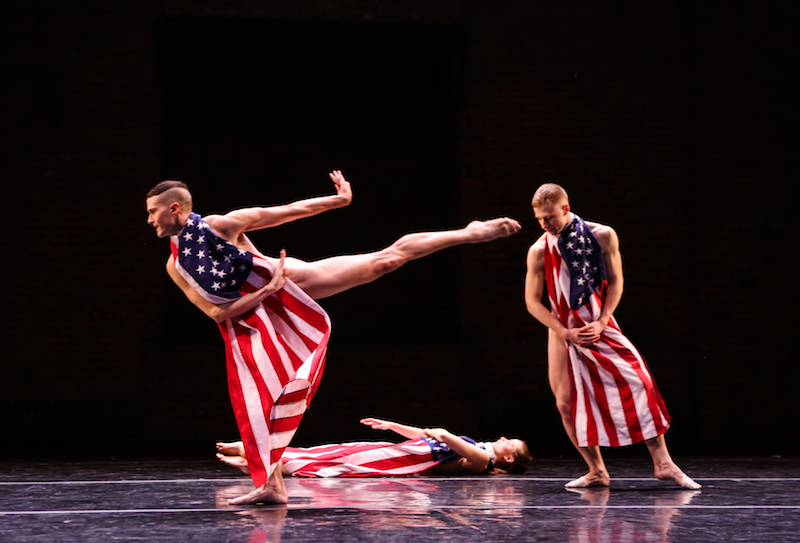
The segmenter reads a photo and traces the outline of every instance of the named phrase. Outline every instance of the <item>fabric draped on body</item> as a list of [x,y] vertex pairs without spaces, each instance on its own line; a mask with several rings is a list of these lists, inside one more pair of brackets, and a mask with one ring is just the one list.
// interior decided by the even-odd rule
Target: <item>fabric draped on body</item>
[[[666,432],[670,424],[670,418],[647,364],[636,348],[621,331],[613,316],[596,344],[586,347],[566,342],[572,386],[572,413],[579,446],[623,446],[653,438]],[[565,254],[565,239],[575,231],[579,237],[582,228],[587,235],[586,245],[600,251],[600,246],[583,220],[576,216],[574,222],[562,232],[561,238],[549,234],[545,235],[545,276],[552,313],[568,328],[581,327],[600,318],[608,284],[604,271],[590,263],[582,262],[572,254]],[[576,277],[588,276],[593,285],[579,305],[571,290],[576,283]]]
[[[288,448],[284,451],[283,458],[284,467],[294,476],[326,478],[333,477],[385,477],[409,475],[423,472],[436,466],[450,462],[461,457],[449,449],[448,445],[431,438],[417,438],[398,443],[386,442],[355,442],[325,445],[307,448]],[[477,444],[471,438],[461,437],[470,444]]]
[[[317,389],[323,373],[331,323],[325,311],[301,289],[287,279],[283,288],[249,311],[220,323],[219,328],[225,344],[229,395],[255,487],[261,486],[269,478],[296,431],[301,419]],[[176,268],[183,278],[204,298],[216,304],[227,303],[265,286],[272,278],[275,267],[268,259],[238,249],[212,232],[197,214],[192,215],[184,230],[171,238],[171,249]],[[243,278],[234,285],[229,281]]]

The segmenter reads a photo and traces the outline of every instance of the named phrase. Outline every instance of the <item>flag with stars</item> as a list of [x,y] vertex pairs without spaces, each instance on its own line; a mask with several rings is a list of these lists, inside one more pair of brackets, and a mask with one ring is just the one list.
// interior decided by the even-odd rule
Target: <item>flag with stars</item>
[[574,219],[560,234],[558,242],[562,257],[569,267],[571,281],[569,302],[571,309],[576,310],[588,302],[592,294],[606,279],[605,265],[601,246],[594,235],[581,218],[574,214]]
[[[293,476],[326,478],[333,477],[384,477],[408,475],[422,472],[435,466],[458,459],[460,456],[443,443],[431,438],[418,438],[399,443],[385,442],[356,442],[326,445],[308,448],[286,448],[282,458],[285,467]],[[461,438],[475,446],[475,441],[467,437]]]
[[[646,362],[634,345],[622,332],[615,318],[611,316],[598,341],[588,346],[563,340],[569,359],[572,417],[579,447],[598,446],[620,447],[651,439],[666,432],[670,425],[670,417]],[[544,271],[551,311],[565,327],[572,329],[583,327],[601,318],[609,286],[600,244],[584,221],[576,216],[572,223],[557,237],[549,233],[545,235]]]
[[182,274],[199,293],[210,302],[219,304],[233,301],[243,295],[241,291],[253,269],[253,253],[239,249],[230,242],[219,237],[213,232],[198,214],[192,213],[182,231],[176,238],[178,254],[177,263]]
[[[229,394],[254,485],[258,487],[267,481],[290,442],[319,385],[323,373],[331,324],[328,315],[315,301],[287,278],[282,289],[269,296],[254,308],[218,324],[225,346]],[[198,214],[192,214],[180,234],[170,237],[173,262],[181,277],[205,299],[214,304],[228,303],[268,285],[275,271],[275,264],[270,260],[239,249],[214,233]]]

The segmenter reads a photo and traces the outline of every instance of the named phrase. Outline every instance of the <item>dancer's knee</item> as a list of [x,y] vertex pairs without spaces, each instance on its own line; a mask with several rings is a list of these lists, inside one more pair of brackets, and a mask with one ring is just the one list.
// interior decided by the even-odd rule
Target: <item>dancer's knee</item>
[[556,399],[556,407],[562,418],[563,419],[567,419],[571,420],[572,416],[572,409],[571,404],[568,400]]
[[372,273],[378,277],[395,271],[405,263],[405,259],[400,255],[392,251],[386,251],[375,258],[372,263]]

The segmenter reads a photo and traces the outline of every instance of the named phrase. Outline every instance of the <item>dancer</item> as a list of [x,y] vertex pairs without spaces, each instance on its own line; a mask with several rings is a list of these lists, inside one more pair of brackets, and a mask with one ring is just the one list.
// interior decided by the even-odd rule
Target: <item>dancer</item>
[[[467,437],[459,437],[442,428],[420,428],[375,418],[364,418],[360,422],[375,429],[392,431],[408,439],[402,443],[382,442],[358,442],[322,445],[309,448],[299,448],[287,447],[279,464],[282,474],[304,477],[376,477],[401,476],[426,472],[439,475],[464,475],[510,473],[524,473],[532,458],[527,443],[519,439],[500,438],[493,442],[479,442]],[[217,457],[223,462],[249,474],[248,465],[241,442],[217,443]]]
[[[600,446],[618,447],[644,441],[653,459],[655,478],[673,481],[686,488],[698,490],[701,486],[683,473],[673,461],[667,449],[664,434],[670,426],[670,418],[651,374],[644,360],[620,329],[613,315],[623,293],[623,275],[618,236],[610,226],[584,221],[572,212],[566,191],[559,185],[548,183],[538,188],[531,200],[534,214],[545,233],[528,250],[525,298],[528,311],[548,328],[548,377],[566,433],[589,467],[589,473],[565,485],[570,488],[610,485],[610,477],[600,451]],[[550,301],[550,310],[541,301],[545,283]]]
[[408,234],[384,249],[373,253],[334,257],[312,262],[287,257],[283,251],[278,259],[261,254],[248,238],[246,232],[272,227],[351,204],[353,190],[339,170],[329,173],[337,194],[307,199],[284,205],[238,209],[225,214],[203,217],[193,212],[192,195],[181,181],[164,181],[149,191],[146,198],[147,220],[160,238],[170,237],[172,254],[166,265],[167,273],[192,303],[218,324],[225,343],[229,393],[256,490],[230,501],[234,504],[285,503],[288,499],[280,471],[275,469],[318,386],[323,371],[330,328],[329,317],[315,301],[370,282],[408,262],[455,245],[487,242],[514,234],[521,228],[516,221],[506,218],[472,222],[462,229]]

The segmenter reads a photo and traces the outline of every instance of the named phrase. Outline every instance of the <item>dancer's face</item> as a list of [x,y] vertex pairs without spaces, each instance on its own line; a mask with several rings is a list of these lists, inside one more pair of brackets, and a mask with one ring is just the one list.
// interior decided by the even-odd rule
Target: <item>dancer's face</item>
[[542,205],[533,207],[534,214],[542,229],[553,235],[558,235],[569,223],[569,218],[570,208],[569,203],[562,201],[556,204],[546,200]]
[[524,445],[521,439],[509,439],[503,436],[501,436],[494,444],[495,453],[498,460],[502,459],[507,464],[513,463],[517,456],[522,450]]
[[155,228],[158,237],[162,238],[177,234],[181,231],[182,227],[178,219],[179,204],[173,203],[169,205],[158,202],[158,197],[154,196],[146,199],[146,209],[148,214],[147,223]]

